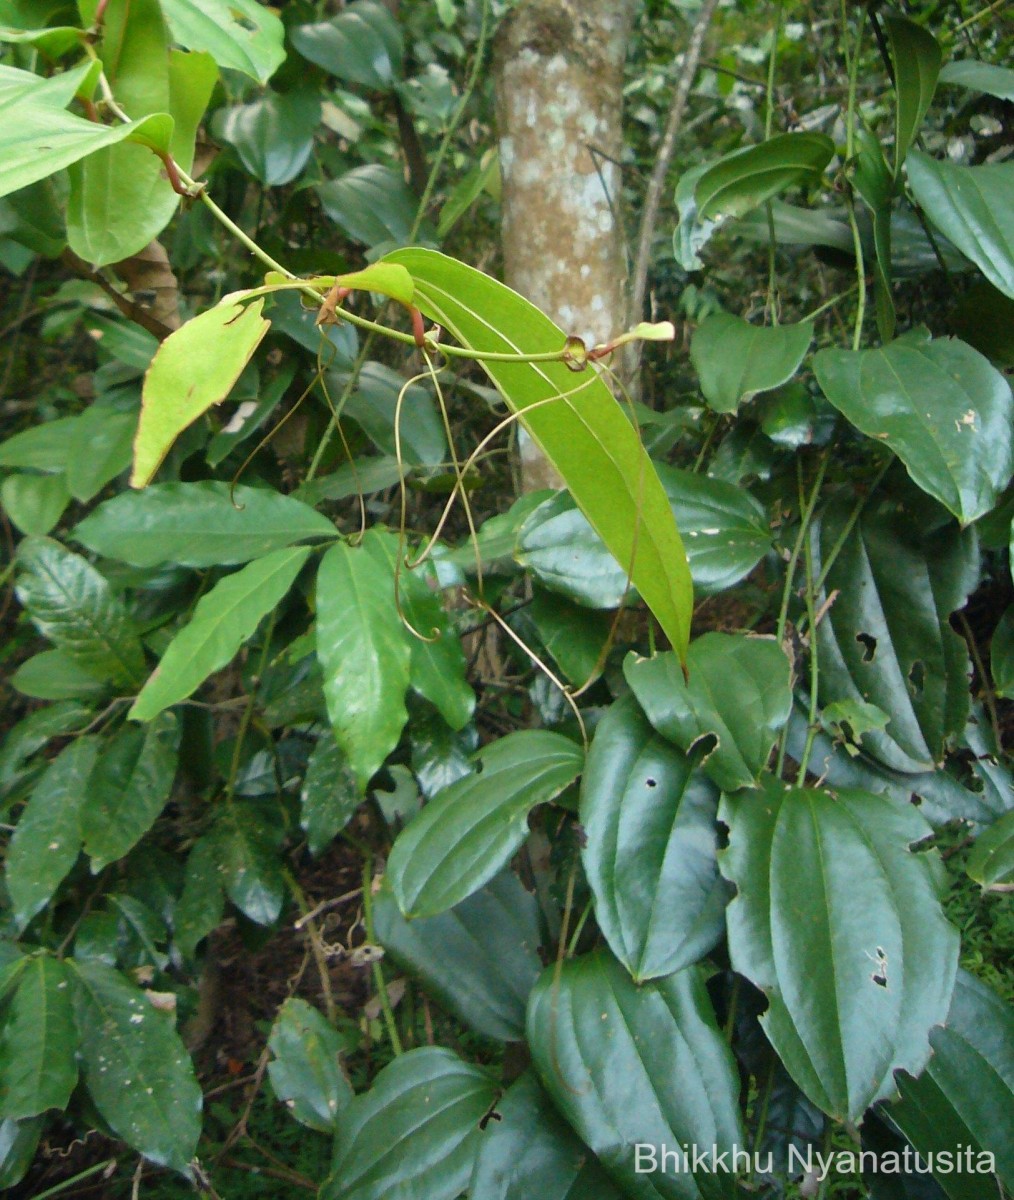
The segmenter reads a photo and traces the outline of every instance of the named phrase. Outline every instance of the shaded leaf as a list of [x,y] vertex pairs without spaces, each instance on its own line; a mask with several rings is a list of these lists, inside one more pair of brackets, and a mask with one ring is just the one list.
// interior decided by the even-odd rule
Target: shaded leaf
[[403,52],[401,31],[397,22],[383,5],[372,0],[354,0],[329,21],[296,26],[289,32],[292,43],[303,57],[345,82],[379,90],[389,90],[401,74]]
[[759,392],[772,389],[786,382],[795,374],[812,341],[814,327],[808,323],[768,327],[756,326],[729,313],[716,313],[707,317],[694,333],[691,343],[691,360],[700,378],[702,392],[713,411],[731,413]]
[[[358,375],[355,388],[342,411],[358,424],[379,449],[387,455],[396,456],[399,443],[395,435],[395,428],[399,394],[404,393],[398,424],[401,458],[409,464],[435,467],[447,461],[448,449],[444,428],[430,391],[417,383],[408,385],[403,375],[379,362],[368,362]],[[337,370],[328,375],[334,395],[341,395],[350,377],[345,371]]]
[[374,163],[352,169],[336,179],[319,185],[315,189],[324,212],[352,239],[370,248],[394,241],[402,245],[408,241],[418,206],[418,199],[403,179],[402,173],[384,165]]
[[979,836],[969,856],[966,869],[970,877],[987,890],[1005,891],[1014,889],[1014,810],[1008,812]]
[[301,90],[281,93],[270,91],[248,103],[219,110],[215,115],[213,126],[214,135],[235,149],[243,165],[250,174],[267,186],[280,186],[294,180],[306,166],[312,152],[313,136],[320,122],[321,110],[317,93]]
[[894,150],[895,160],[894,169],[896,178],[917,134],[933,97],[942,59],[942,53],[938,42],[928,30],[912,21],[896,16],[886,16],[883,23],[893,68],[896,101],[895,143]]
[[325,733],[318,741],[309,759],[300,795],[301,808],[300,825],[306,833],[310,853],[316,856],[321,854],[352,818],[362,801],[355,777],[344,752],[331,736]]
[[758,145],[731,152],[708,167],[697,180],[694,193],[698,214],[705,220],[721,217],[740,217],[758,205],[794,185],[818,181],[834,153],[834,144],[826,135],[811,133],[788,133],[776,136]]
[[341,1036],[315,1008],[299,998],[291,997],[279,1008],[267,1044],[275,1057],[267,1065],[268,1075],[275,1095],[301,1124],[322,1132],[334,1132],[339,1115],[352,1098],[353,1092],[341,1066],[340,1055],[347,1048]]
[[77,1082],[76,1054],[78,1045],[66,972],[63,964],[50,954],[41,953],[27,960],[19,972],[16,991],[9,1004],[0,1034],[0,1114],[5,1119],[19,1120],[38,1115],[51,1108],[64,1109]]
[[286,891],[278,849],[282,834],[275,810],[255,802],[233,803],[222,805],[210,837],[222,887],[228,897],[244,915],[256,924],[272,925],[280,915]]

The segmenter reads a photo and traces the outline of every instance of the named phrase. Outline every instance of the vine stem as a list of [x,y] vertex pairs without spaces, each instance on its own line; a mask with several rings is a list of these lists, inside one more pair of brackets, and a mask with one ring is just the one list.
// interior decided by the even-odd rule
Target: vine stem
[[[394,1016],[380,960],[376,959],[372,964],[372,972],[389,1038],[396,1057],[402,1055],[403,1047]],[[363,867],[363,916],[368,944],[376,946],[373,924],[372,889],[373,881],[373,863],[372,856],[366,856]]]
[[[849,49],[848,32],[848,14],[845,0],[842,0],[842,42],[848,70],[848,85],[846,119],[846,161],[851,162],[855,154],[856,110],[858,75],[863,28],[861,23],[857,32],[854,46]],[[853,335],[853,351],[860,348],[867,301],[867,291],[864,260],[861,237],[856,216],[853,192],[850,183],[845,197],[856,260],[858,299]]]
[[[811,540],[808,536],[804,542],[805,600],[809,626],[809,640],[810,696],[807,735],[799,766],[798,781],[805,785],[807,769],[817,729],[819,665],[815,609],[812,549]],[[803,484],[801,466],[798,475],[800,502],[803,498]]]
[[[772,134],[774,119],[774,94],[778,57],[778,45],[781,32],[783,16],[783,0],[777,0],[771,48],[769,56],[766,87],[765,122],[764,141],[770,140]],[[768,233],[768,274],[767,307],[773,327],[778,325],[778,316],[776,294],[776,255],[777,247],[772,200],[768,200],[765,205]]]

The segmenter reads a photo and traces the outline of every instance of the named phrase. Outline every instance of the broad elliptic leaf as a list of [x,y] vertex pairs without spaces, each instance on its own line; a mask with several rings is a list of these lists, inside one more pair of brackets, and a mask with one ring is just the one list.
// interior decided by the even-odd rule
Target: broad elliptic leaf
[[[980,1200],[985,1195],[997,1195],[997,1179],[1009,1189],[1014,1187],[1014,1016],[1010,1007],[985,984],[959,969],[949,1012],[942,1028],[935,1028],[929,1037],[934,1051],[924,1072],[917,1079],[903,1073],[898,1080],[901,1100],[885,1109],[925,1161],[943,1162],[942,1151],[950,1154],[955,1165],[960,1154],[963,1169],[934,1170],[936,1180],[951,1200]],[[997,1178],[990,1179],[990,1154]],[[968,1154],[976,1169],[968,1170]]]
[[[717,1157],[743,1144],[738,1101],[739,1081],[731,1054],[719,1030],[700,972],[692,966],[660,980],[638,985],[607,951],[602,950],[545,968],[528,1004],[528,1039],[536,1071],[555,1104],[624,1194],[634,1200],[730,1200],[736,1193],[728,1162]],[[698,1147],[714,1170],[693,1172],[679,1151],[685,1146]],[[677,1154],[661,1162],[661,1147]],[[645,1147],[659,1155],[654,1167]]]
[[78,1044],[66,972],[63,963],[48,953],[40,953],[27,960],[19,971],[16,991],[9,1003],[0,1033],[0,1115],[5,1119],[22,1119],[38,1115],[49,1109],[64,1109],[77,1082],[78,1074],[76,1056]]
[[674,655],[663,653],[647,659],[630,653],[624,663],[625,677],[655,730],[689,754],[699,745],[704,754],[699,767],[722,789],[730,791],[754,785],[792,708],[791,666],[784,652],[773,638],[710,632],[692,642],[687,658],[688,683]]
[[1014,810],[1008,812],[979,836],[969,856],[966,869],[970,877],[986,890],[1005,891],[1014,891]]
[[150,1161],[187,1173],[200,1135],[202,1094],[185,1047],[175,1029],[172,1016],[156,1007],[143,992],[128,982],[121,973],[96,960],[71,960],[68,965],[74,981],[74,1004],[81,1043],[80,1055],[85,1084],[100,1114],[117,1135]]
[[901,458],[915,484],[938,500],[965,525],[991,510],[1014,471],[1014,404],[1009,383],[989,360],[964,342],[949,338],[932,339],[917,330],[875,350],[856,351],[829,349],[819,352],[812,361],[816,378],[827,399],[861,432],[886,444]]
[[387,8],[373,0],[354,0],[329,21],[295,26],[289,31],[292,44],[303,57],[345,82],[377,90],[389,90],[402,72],[403,47],[400,27]]
[[6,477],[0,487],[0,504],[10,520],[20,532],[28,536],[45,536],[56,526],[68,505],[71,498],[67,485],[66,475],[60,474],[13,474]]
[[936,160],[919,151],[911,150],[906,161],[909,185],[918,204],[936,227],[968,258],[976,264],[990,282],[1007,296],[1014,297],[1014,207],[1008,202],[1014,184],[1014,163],[985,164],[969,167]]
[[949,61],[940,72],[938,82],[942,84],[952,84],[988,94],[1002,100],[1014,101],[1014,72],[1011,68],[970,59]]
[[730,313],[716,313],[707,317],[693,334],[690,352],[691,360],[700,379],[702,392],[710,407],[716,412],[731,413],[759,392],[781,386],[795,374],[812,341],[814,327],[809,323],[766,327],[754,325]]
[[[443,424],[430,390],[418,383],[408,384],[403,375],[379,362],[367,362],[357,377],[355,387],[342,413],[355,421],[384,454],[395,456],[399,450],[403,464],[437,468],[448,461],[448,448]],[[351,378],[347,370],[335,370],[327,375],[334,395],[342,395]]]
[[620,1200],[621,1194],[586,1146],[563,1119],[533,1074],[527,1071],[505,1094],[497,1104],[498,1121],[490,1121],[481,1144],[471,1181],[470,1195],[488,1200],[529,1200],[536,1195],[541,1200]]
[[924,772],[943,760],[945,743],[963,730],[969,709],[967,646],[948,624],[950,614],[961,607],[978,579],[978,557],[974,530],[961,531],[890,499],[870,506],[849,533],[844,533],[853,504],[850,498],[833,502],[815,523],[812,535],[814,570],[819,575],[833,547],[845,536],[818,598],[820,606],[833,591],[839,593],[817,627],[820,700],[826,706],[845,699],[871,703],[891,716],[886,730],[872,730],[863,737],[863,750],[895,771]]
[[958,937],[939,904],[946,876],[936,853],[915,853],[911,848],[930,834],[930,827],[914,808],[863,791],[797,789],[769,779],[761,792],[724,797],[718,816],[729,828],[729,847],[719,855],[720,868],[738,892],[726,911],[731,965],[764,992],[770,1005],[761,1020],[769,1040],[796,1083],[821,1110],[839,1120],[857,1121],[872,1102],[894,1094],[896,1069],[919,1074],[930,1055],[929,1030],[946,1018],[957,967]]
[[134,446],[134,466],[130,486],[143,488],[150,482],[178,435],[210,408],[225,399],[271,325],[261,314],[264,302],[261,297],[246,305],[226,300],[189,321],[162,342],[145,376],[141,415]]
[[125,492],[104,503],[74,529],[74,538],[94,552],[143,568],[168,563],[197,568],[244,563],[300,541],[336,536],[333,523],[302,502],[272,490],[241,485],[232,490],[226,482],[159,483],[136,493]]
[[267,1071],[275,1095],[301,1124],[325,1133],[334,1132],[340,1114],[354,1095],[342,1068],[339,1056],[347,1047],[336,1029],[312,1006],[300,998],[291,997],[279,1009],[267,1044],[274,1057],[268,1064]]
[[509,734],[485,746],[477,756],[479,770],[457,781],[436,795],[397,837],[388,861],[387,875],[401,911],[408,917],[435,916],[465,899],[489,881],[509,860],[528,836],[527,814],[537,805],[551,801],[576,779],[583,765],[582,748],[560,734],[539,730],[526,730]]
[[381,164],[369,164],[351,170],[334,180],[318,185],[315,189],[326,214],[352,238],[370,248],[395,241],[403,244],[408,240],[418,206],[418,199],[405,182],[401,172]]
[[189,49],[207,51],[220,66],[240,71],[264,85],[284,59],[284,28],[276,11],[261,4],[256,0],[160,0],[175,41]]
[[[560,473],[574,499],[624,571],[631,570],[632,581],[682,659],[687,649],[692,603],[692,585],[685,552],[665,492],[632,424],[602,379],[593,371],[578,375],[562,363],[486,362],[484,367],[533,438]],[[417,303],[424,313],[466,346],[488,352],[535,354],[563,350],[567,335],[523,297],[481,273],[436,252],[420,249],[398,250],[384,260],[403,264],[415,279]]]
[[207,677],[227,665],[235,656],[241,645],[254,634],[262,619],[284,599],[311,552],[310,547],[287,547],[255,560],[237,572],[222,579],[200,599],[190,621],[170,642],[158,666],[138,696],[128,715],[133,720],[148,721],[170,706],[190,696]]
[[96,760],[98,745],[94,738],[80,737],[66,747],[48,767],[34,789],[22,812],[9,844],[5,864],[5,882],[12,904],[16,928],[24,929],[35,915],[47,904],[76,861],[82,845],[80,813],[89,777]]
[[834,143],[826,135],[802,132],[778,135],[760,144],[731,152],[707,168],[697,180],[694,193],[699,219],[707,220],[722,217],[741,217],[755,207],[796,184],[817,182],[834,154]]
[[210,835],[214,855],[217,862],[221,885],[229,899],[250,920],[259,925],[271,925],[277,920],[285,899],[286,891],[279,851],[279,846],[283,833],[275,810],[253,801],[243,802],[233,801],[220,807],[218,819]]
[[280,186],[294,180],[308,163],[313,145],[313,135],[320,122],[321,110],[318,95],[309,91],[296,90],[284,93],[268,92],[246,104],[219,110],[212,124],[215,137],[233,147],[247,171],[266,186]]
[[883,22],[893,69],[896,106],[894,169],[896,177],[917,134],[933,96],[942,58],[941,46],[929,31],[912,21],[896,16],[886,16]]
[[[352,547],[341,543],[331,548],[322,560],[317,579],[317,651],[324,677],[324,694],[337,741],[347,757],[362,795],[374,774],[397,743],[407,719],[404,697],[410,681],[411,647],[395,602],[392,568],[365,544]],[[369,531],[363,543],[386,536],[382,531]]]
[[455,1200],[467,1185],[482,1133],[480,1123],[495,1102],[496,1088],[491,1078],[480,1068],[461,1061],[453,1052],[442,1047],[420,1047],[397,1057],[377,1075],[371,1090],[356,1097],[341,1114],[331,1174],[320,1189],[321,1200],[446,1200]]
[[598,724],[583,773],[579,814],[586,837],[580,853],[595,901],[595,918],[612,951],[638,982],[669,974],[701,959],[722,936],[727,890],[716,861],[718,791],[682,752],[654,731],[631,696],[615,703]]
[[85,851],[91,858],[92,873],[97,874],[109,864],[125,856],[152,826],[168,800],[176,774],[180,733],[175,717],[168,714],[144,729],[123,729],[106,743],[89,779],[81,814],[81,826]]
[[474,1032],[504,1042],[523,1041],[527,998],[543,966],[538,953],[542,938],[537,901],[507,869],[461,903],[438,916],[408,921],[402,916],[387,880],[375,896],[373,917],[376,938],[396,965],[420,980],[429,994]]
[[[613,621],[607,613],[596,613],[536,587],[530,604],[525,611],[525,616],[531,620],[539,639],[559,666],[564,676],[579,688],[601,673],[605,663],[602,655],[608,646]],[[603,546],[602,551],[611,565],[616,565]]]
[[135,626],[119,597],[115,595],[107,581],[87,560],[49,539],[35,538],[22,542],[18,552],[17,596],[38,631],[94,677],[128,688],[135,686],[144,673],[144,656]]
[[59,648],[41,652],[26,660],[10,678],[10,684],[17,692],[36,699],[53,700],[97,698],[107,696],[112,689],[111,682],[98,680],[94,675],[79,665],[76,660]]
[[310,851],[314,856],[321,854],[352,818],[362,802],[362,797],[345,753],[329,733],[324,733],[318,741],[308,761],[300,796],[301,809],[300,826],[306,833]]

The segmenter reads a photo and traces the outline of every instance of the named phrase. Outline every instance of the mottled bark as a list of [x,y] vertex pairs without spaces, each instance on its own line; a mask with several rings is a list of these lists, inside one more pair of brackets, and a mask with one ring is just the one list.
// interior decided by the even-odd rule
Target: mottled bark
[[[620,332],[626,325],[626,270],[620,219],[623,71],[632,12],[630,0],[523,0],[504,21],[497,38],[494,62],[500,154],[503,177],[503,241],[505,281],[541,308],[565,330],[592,345]],[[527,438],[521,438],[522,478],[525,489],[561,485],[555,472]]]

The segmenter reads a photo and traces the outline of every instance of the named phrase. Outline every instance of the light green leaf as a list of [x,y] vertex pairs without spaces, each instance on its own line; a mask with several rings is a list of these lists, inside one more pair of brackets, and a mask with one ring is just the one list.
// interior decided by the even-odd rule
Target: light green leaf
[[109,680],[119,686],[134,687],[144,672],[143,653],[136,629],[121,600],[113,592],[105,578],[82,557],[67,550],[57,542],[44,538],[33,538],[22,542],[18,554],[17,596],[39,632],[98,680]]
[[727,1170],[710,1174],[675,1168],[671,1159],[638,1172],[637,1144],[679,1152],[683,1146],[696,1147],[709,1157],[744,1145],[738,1103],[739,1081],[730,1052],[718,1028],[701,972],[692,967],[638,987],[609,952],[602,950],[546,968],[531,995],[528,1014],[528,1039],[538,1076],[558,1108],[626,1196],[640,1200],[730,1200],[738,1193]]
[[638,982],[669,974],[702,958],[722,937],[727,890],[716,864],[718,791],[688,759],[653,730],[631,696],[612,705],[597,727],[582,779],[579,815],[586,837],[580,853],[595,901],[595,917],[612,951]]
[[1010,385],[985,357],[961,341],[949,338],[931,340],[915,331],[877,350],[854,351],[831,349],[820,351],[813,359],[814,373],[827,399],[861,432],[887,444],[901,458],[915,483],[946,506],[965,525],[992,509],[1014,470],[1014,442],[1011,431],[1014,409]]
[[317,647],[324,678],[325,699],[338,743],[346,754],[362,795],[374,774],[397,744],[407,718],[404,699],[410,678],[411,647],[395,603],[392,568],[366,544],[386,535],[372,529],[357,548],[340,544],[329,550],[322,560],[317,581]]
[[1014,163],[986,164],[968,167],[937,161],[919,151],[911,150],[906,161],[909,185],[917,202],[935,226],[968,258],[976,264],[990,282],[1006,296],[1014,298],[1014,207],[1008,202],[1014,183]]
[[142,991],[128,983],[119,972],[98,961],[69,960],[68,966],[74,978],[74,1004],[81,1043],[82,1070],[87,1088],[103,1119],[127,1144],[153,1162],[187,1173],[195,1152],[201,1126],[202,1095],[189,1058],[168,1014],[156,1008]]
[[6,1119],[23,1119],[41,1114],[50,1108],[64,1110],[78,1080],[76,1053],[78,1044],[66,971],[63,964],[49,953],[40,953],[19,965],[17,989],[8,1007],[0,1036],[0,1114]]
[[90,856],[92,873],[97,874],[109,864],[125,856],[152,826],[169,798],[176,772],[180,733],[175,717],[168,714],[145,729],[124,729],[108,742],[89,779],[80,815],[85,852]]
[[247,171],[267,186],[279,186],[290,182],[298,176],[309,160],[313,145],[313,135],[320,122],[321,112],[320,101],[316,92],[296,90],[284,93],[268,92],[246,104],[222,109],[217,112],[212,125],[216,138],[233,146]]
[[169,563],[198,568],[247,562],[299,541],[335,536],[334,524],[304,503],[271,490],[240,485],[231,490],[228,483],[205,481],[196,483],[170,483],[153,485],[138,493],[122,493],[104,503],[74,529],[74,537],[92,551],[143,568]]
[[708,167],[697,180],[694,193],[699,219],[708,220],[720,217],[739,217],[793,185],[818,181],[834,153],[834,143],[826,135],[811,133],[788,133],[776,136],[761,144],[732,152]]
[[28,44],[36,46],[45,56],[52,58],[60,58],[82,44],[84,30],[69,26],[53,26],[48,28],[26,29],[16,29],[5,25],[0,27],[0,42],[10,44]]
[[283,25],[276,12],[254,0],[160,0],[174,40],[191,50],[208,51],[220,66],[240,71],[262,84],[266,83],[285,58]]
[[83,699],[96,699],[108,695],[111,689],[110,681],[97,679],[94,674],[83,667],[64,650],[54,649],[36,654],[22,663],[10,679],[11,686],[23,695],[46,700]]
[[463,1062],[451,1051],[441,1047],[421,1047],[399,1056],[379,1073],[369,1091],[356,1097],[343,1112],[339,1126],[331,1175],[321,1188],[321,1200],[392,1200],[397,1196],[442,1200],[455,1200],[467,1185],[482,1132],[479,1124],[493,1104],[497,1093],[492,1079],[480,1068]]
[[[959,970],[950,1009],[943,1027],[934,1029],[929,1036],[934,1053],[921,1077],[899,1076],[900,1101],[886,1110],[925,1161],[932,1155],[938,1165],[942,1160],[938,1153],[970,1150],[978,1172],[935,1170],[935,1179],[951,1200],[980,1200],[984,1195],[997,1195],[997,1178],[1009,1189],[1014,1188],[1014,1023],[1011,1007],[980,981]],[[987,1153],[992,1155],[997,1177],[990,1180]]]
[[929,1031],[947,1015],[957,966],[958,936],[940,907],[944,868],[934,853],[913,853],[911,846],[929,836],[930,827],[914,808],[865,792],[792,789],[770,779],[761,792],[724,797],[718,816],[729,828],[729,848],[719,854],[720,868],[738,892],[726,911],[731,965],[765,992],[770,1006],[760,1019],[768,1039],[797,1084],[820,1109],[839,1120],[858,1120],[870,1104],[893,1093],[898,1068],[918,1075],[930,1056]]
[[968,859],[967,870],[969,876],[985,890],[998,891],[1014,891],[1014,810],[1008,812],[979,836]]
[[92,60],[81,62],[77,66],[53,76],[45,77],[30,71],[22,70],[0,63],[0,99],[6,104],[12,105],[26,99],[58,109],[64,109],[78,95],[91,97],[97,85],[102,66]]
[[310,1128],[327,1133],[336,1130],[339,1116],[353,1097],[352,1089],[341,1067],[340,1055],[347,1048],[341,1036],[315,1008],[299,998],[291,997],[279,1008],[267,1044],[274,1057],[268,1064],[267,1071],[274,1094],[285,1105],[296,1120]]
[[952,61],[944,66],[939,75],[939,83],[956,85],[991,95],[1001,100],[1014,101],[1014,72],[1011,68],[970,59]]
[[543,939],[537,901],[508,868],[458,905],[432,918],[405,920],[387,879],[374,897],[374,925],[376,938],[398,967],[419,979],[429,994],[476,1033],[505,1042],[523,1041],[527,998],[542,968],[538,951]]
[[942,59],[942,53],[938,42],[929,31],[914,22],[898,16],[886,16],[883,23],[893,68],[896,99],[895,146],[894,172],[897,177],[910,147],[915,139],[933,97]]
[[270,327],[270,322],[262,318],[263,298],[246,305],[224,302],[187,322],[161,344],[145,376],[141,416],[134,447],[134,467],[130,486],[143,487],[149,483],[178,435],[204,413],[227,396]]
[[686,662],[689,679],[686,683],[674,655],[661,654],[645,659],[630,653],[624,663],[624,675],[653,727],[688,754],[699,748],[704,754],[699,766],[723,791],[754,786],[778,735],[788,719],[792,707],[791,668],[786,655],[773,638],[711,632],[693,641]]
[[[513,411],[520,414],[528,431],[560,473],[579,507],[624,570],[630,569],[633,582],[680,656],[686,652],[692,603],[692,586],[686,556],[667,498],[634,428],[599,375],[578,376],[561,362],[539,363],[485,363],[486,369]],[[405,266],[415,278],[417,304],[452,335],[473,349],[511,353],[563,350],[566,334],[521,296],[479,272],[433,251],[407,248],[386,257]]]
[[541,1200],[620,1200],[621,1195],[595,1159],[559,1113],[532,1073],[528,1071],[509,1088],[497,1105],[500,1120],[489,1124],[481,1144],[471,1183],[470,1195],[488,1200],[529,1200],[536,1195]]
[[300,826],[306,832],[308,845],[312,855],[319,856],[350,821],[362,802],[362,797],[345,753],[329,734],[325,732],[317,743],[309,759],[300,795],[301,809]]
[[808,323],[767,327],[755,326],[740,318],[726,313],[715,313],[705,319],[695,332],[691,342],[691,360],[700,378],[701,389],[710,407],[719,413],[731,413],[759,392],[772,389],[788,381],[798,369],[812,341],[814,327]]
[[71,500],[65,474],[40,475],[12,474],[5,478],[0,486],[0,503],[13,524],[24,534],[30,536],[43,536],[50,532],[59,521]]
[[37,784],[23,810],[9,845],[5,866],[5,882],[12,902],[16,927],[23,930],[30,921],[49,901],[76,861],[82,845],[80,809],[84,801],[88,779],[95,763],[98,745],[94,738],[80,737],[67,746],[49,766]]
[[489,881],[523,843],[528,833],[527,816],[534,807],[553,799],[576,779],[582,768],[582,748],[561,735],[544,731],[519,731],[490,743],[477,754],[479,770],[438,793],[397,837],[389,858],[387,875],[401,911],[408,917],[434,916],[459,903]]
[[400,27],[388,9],[373,0],[354,0],[329,21],[295,26],[290,33],[292,44],[303,57],[345,82],[379,90],[389,90],[402,72],[403,45]]
[[282,601],[311,553],[310,547],[289,547],[255,560],[239,571],[222,579],[200,599],[189,623],[173,638],[155,671],[143,688],[128,715],[133,720],[148,721],[168,707],[190,696],[208,676],[221,669],[233,659],[241,646],[254,634],[262,619]]

